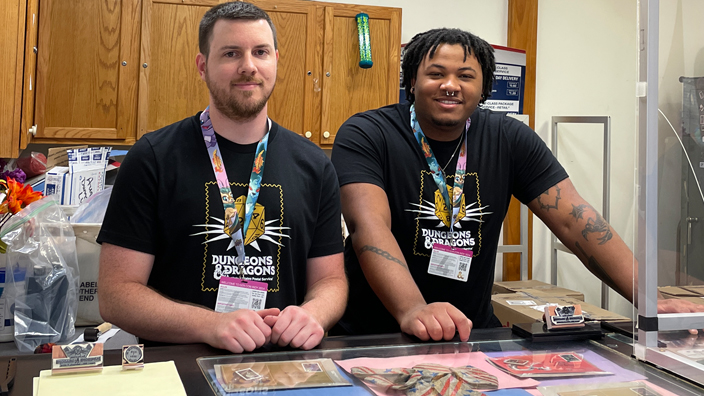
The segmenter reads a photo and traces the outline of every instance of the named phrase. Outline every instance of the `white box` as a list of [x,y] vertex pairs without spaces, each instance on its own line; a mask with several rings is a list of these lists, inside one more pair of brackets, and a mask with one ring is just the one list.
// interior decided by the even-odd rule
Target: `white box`
[[44,196],[53,195],[57,195],[59,204],[68,204],[68,190],[70,185],[69,168],[58,166],[49,170],[46,174]]

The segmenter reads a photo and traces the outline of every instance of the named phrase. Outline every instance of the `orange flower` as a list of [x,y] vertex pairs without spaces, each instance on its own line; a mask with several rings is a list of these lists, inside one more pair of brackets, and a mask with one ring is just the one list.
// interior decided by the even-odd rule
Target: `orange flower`
[[9,212],[14,214],[18,212],[27,205],[38,200],[42,197],[42,193],[38,191],[34,191],[30,185],[24,185],[15,181],[14,179],[8,177],[7,181],[0,181],[0,184],[4,184],[6,187],[5,191],[6,197],[0,206],[0,213],[5,213]]

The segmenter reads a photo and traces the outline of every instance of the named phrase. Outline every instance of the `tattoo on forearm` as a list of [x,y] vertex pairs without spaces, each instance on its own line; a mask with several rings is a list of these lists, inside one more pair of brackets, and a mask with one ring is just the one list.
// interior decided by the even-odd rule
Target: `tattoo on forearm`
[[407,269],[407,264],[396,258],[389,253],[383,250],[373,246],[365,245],[357,251],[358,258],[364,252],[368,251],[376,254],[388,260],[397,263]]
[[[558,203],[561,198],[560,193],[561,189],[555,185],[553,193],[553,187],[547,190],[537,197],[538,203],[541,209],[548,211],[551,209],[558,209]],[[554,199],[554,205],[552,202]]]
[[614,281],[602,267],[594,257],[595,256],[589,256],[578,242],[574,242],[578,250],[585,256],[586,260],[586,265],[589,270],[595,275],[603,281],[607,283],[607,285],[616,290],[618,290]]
[[598,245],[603,245],[613,237],[609,224],[605,220],[602,216],[595,212],[596,217],[587,219],[587,223],[582,233],[585,239],[588,240],[588,234],[592,233],[596,233],[602,235],[596,239],[600,241]]

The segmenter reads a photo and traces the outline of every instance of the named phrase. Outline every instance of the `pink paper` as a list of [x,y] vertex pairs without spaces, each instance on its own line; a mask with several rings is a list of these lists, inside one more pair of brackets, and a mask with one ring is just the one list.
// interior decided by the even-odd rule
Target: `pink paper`
[[[500,370],[486,361],[486,355],[481,352],[473,352],[469,353],[447,354],[420,355],[383,358],[359,358],[335,361],[339,366],[351,373],[351,368],[361,366],[379,369],[396,368],[409,368],[421,363],[434,363],[444,365],[449,367],[472,366],[485,371],[497,377],[499,385],[499,389],[518,388],[534,388],[540,383],[532,379],[523,379],[514,377]],[[389,395],[374,387],[369,387],[378,395]]]

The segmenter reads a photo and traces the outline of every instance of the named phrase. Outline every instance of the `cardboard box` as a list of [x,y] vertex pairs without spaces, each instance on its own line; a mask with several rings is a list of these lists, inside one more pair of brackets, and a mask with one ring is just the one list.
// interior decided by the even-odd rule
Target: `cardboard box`
[[564,288],[536,280],[527,280],[525,281],[516,281],[494,282],[492,294],[502,294],[518,292],[523,292],[540,296],[551,296],[564,297],[564,296],[582,301],[584,301],[584,295],[580,292]]
[[573,298],[549,296],[547,295],[537,298],[522,292],[516,292],[514,293],[496,294],[492,296],[492,305],[496,316],[503,325],[509,327],[517,323],[543,322],[544,306],[548,304],[556,304],[561,306],[580,304],[584,315],[587,320],[604,321],[606,320],[611,321],[630,320],[628,318]]
[[686,300],[692,302],[696,304],[704,305],[704,296],[698,291],[703,289],[701,286],[686,286],[682,287],[672,286],[667,286],[663,287],[659,287],[658,289],[665,299],[681,299]]
[[697,293],[699,296],[703,296],[704,298],[704,285],[691,285],[689,286],[681,286],[682,288],[691,292]]

